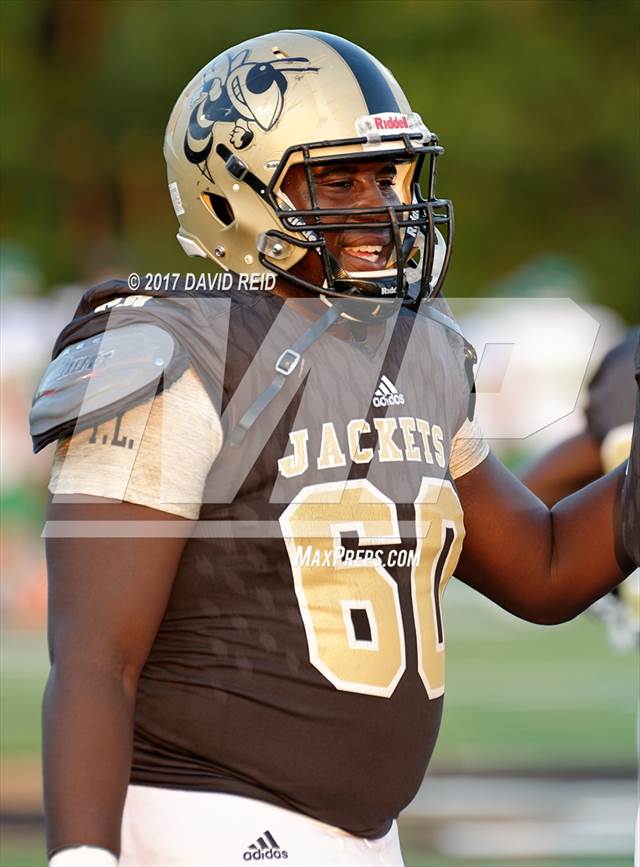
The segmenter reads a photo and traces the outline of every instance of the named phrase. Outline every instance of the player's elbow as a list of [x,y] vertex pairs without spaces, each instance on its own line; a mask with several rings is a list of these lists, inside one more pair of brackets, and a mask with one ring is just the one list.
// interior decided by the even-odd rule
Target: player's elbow
[[568,612],[554,610],[549,612],[543,612],[534,617],[528,618],[531,622],[540,625],[547,625],[552,626],[564,624],[574,619],[580,612],[576,611]]
[[559,625],[571,621],[583,611],[585,606],[573,604],[564,599],[550,598],[543,598],[527,605],[527,607],[518,613],[521,618],[538,625]]
[[86,688],[90,684],[92,689],[116,689],[134,697],[142,667],[138,663],[115,651],[103,648],[83,650],[65,647],[53,651],[51,660],[52,666],[50,680],[58,684],[64,689],[73,689],[77,685]]

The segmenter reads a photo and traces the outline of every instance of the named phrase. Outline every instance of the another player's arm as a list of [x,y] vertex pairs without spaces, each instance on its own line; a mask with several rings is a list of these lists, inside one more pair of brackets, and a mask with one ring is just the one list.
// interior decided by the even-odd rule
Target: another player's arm
[[563,441],[527,466],[519,475],[524,484],[549,507],[563,498],[593,481],[602,474],[601,442],[587,430]]
[[588,400],[584,416],[584,428],[580,433],[562,442],[535,460],[520,472],[520,479],[544,502],[550,506],[592,481],[622,461],[628,452],[635,395],[633,376],[633,353],[637,343],[637,330],[631,330],[623,341],[612,349],[602,361],[588,388]]
[[[122,811],[130,773],[135,695],[139,676],[163,615],[186,538],[48,538],[46,543],[49,578],[49,651],[52,665],[44,696],[44,790],[49,854],[68,847],[91,845],[119,854]],[[87,497],[85,503],[49,503],[48,521],[88,522],[184,521],[173,515],[142,506]]]
[[562,500],[550,510],[493,456],[489,455],[481,464],[455,481],[464,511],[467,534],[456,574],[465,582],[519,617],[539,623],[558,623],[571,619],[616,585],[624,575],[616,527],[619,493],[624,477],[624,465],[578,492]]

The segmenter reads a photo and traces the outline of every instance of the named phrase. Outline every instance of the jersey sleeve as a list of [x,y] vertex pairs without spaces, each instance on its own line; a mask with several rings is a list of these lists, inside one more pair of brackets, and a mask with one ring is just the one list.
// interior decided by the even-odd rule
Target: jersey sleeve
[[88,494],[138,504],[189,519],[198,518],[206,477],[222,445],[223,434],[220,419],[201,381],[193,368],[189,368],[176,382],[153,399],[133,408],[109,421],[77,433],[59,442],[55,453],[49,487],[52,494]]
[[598,441],[602,442],[610,431],[632,422],[635,407],[634,370],[634,351],[638,341],[638,329],[633,329],[624,341],[616,346],[606,355],[591,382],[588,391],[588,402],[585,413],[588,432]]
[[480,464],[489,454],[489,446],[485,438],[480,425],[476,418],[472,421],[466,419],[453,439],[449,466],[451,477],[455,479],[464,475]]

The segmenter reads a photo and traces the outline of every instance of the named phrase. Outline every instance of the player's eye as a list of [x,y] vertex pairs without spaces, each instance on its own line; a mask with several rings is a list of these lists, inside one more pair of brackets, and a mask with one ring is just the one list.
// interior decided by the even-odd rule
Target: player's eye
[[333,189],[345,190],[353,188],[353,183],[352,179],[348,178],[349,179],[342,179],[334,180],[328,183],[328,186]]

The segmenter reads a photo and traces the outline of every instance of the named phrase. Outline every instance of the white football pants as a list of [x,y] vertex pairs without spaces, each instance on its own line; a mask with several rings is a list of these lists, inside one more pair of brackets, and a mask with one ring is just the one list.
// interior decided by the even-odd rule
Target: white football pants
[[304,815],[252,799],[225,794],[168,789],[131,785],[128,789],[123,818],[120,866],[127,867],[236,867],[248,865],[259,867],[329,867],[404,867],[396,823],[383,838],[372,840],[356,837],[340,829],[324,824]]

